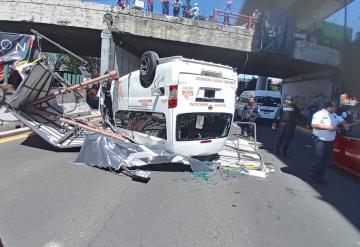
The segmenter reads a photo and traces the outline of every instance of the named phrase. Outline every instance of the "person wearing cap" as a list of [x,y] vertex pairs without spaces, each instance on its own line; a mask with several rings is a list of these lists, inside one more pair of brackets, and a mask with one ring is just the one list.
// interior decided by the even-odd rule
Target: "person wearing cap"
[[197,18],[198,20],[200,15],[200,11],[199,4],[197,3],[195,3],[194,6],[190,11],[192,15],[193,19],[197,20]]
[[283,104],[279,108],[276,113],[274,118],[272,128],[276,131],[275,146],[275,153],[280,154],[283,158],[287,157],[287,152],[290,144],[293,138],[297,122],[300,120],[301,116],[300,112],[297,106],[293,102],[292,96],[286,96]]
[[325,104],[323,109],[317,112],[313,116],[312,123],[314,143],[314,161],[310,172],[311,178],[315,180],[316,183],[323,184],[327,182],[324,179],[324,175],[326,170],[329,166],[331,162],[332,158],[333,150],[333,143],[336,137],[336,134],[339,126],[343,126],[347,130],[347,125],[343,118],[335,114],[337,108],[336,104],[331,101],[325,102]]

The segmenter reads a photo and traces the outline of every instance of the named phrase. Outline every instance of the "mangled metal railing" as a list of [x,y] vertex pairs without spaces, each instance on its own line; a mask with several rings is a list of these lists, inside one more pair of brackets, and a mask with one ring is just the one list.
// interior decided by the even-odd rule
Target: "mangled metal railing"
[[31,103],[32,106],[38,105],[44,102],[52,99],[58,96],[67,94],[74,91],[88,87],[90,85],[95,85],[105,81],[116,79],[118,76],[116,71],[111,71],[110,73],[93,79],[87,80],[79,84],[69,87],[62,88],[55,92],[44,97],[40,98],[36,100]]
[[86,136],[90,131],[83,128],[76,128],[64,122],[59,121],[59,119],[49,119],[49,116],[40,115],[33,111],[35,109],[62,116],[68,119],[86,119],[88,120],[100,117],[96,111],[92,110],[79,90],[89,86],[112,80],[117,78],[117,74],[114,70],[109,74],[85,81],[78,85],[67,87],[67,83],[44,64],[40,62],[33,67],[28,75],[19,86],[9,103],[9,108],[18,119],[52,145],[58,148],[67,148],[80,147]]

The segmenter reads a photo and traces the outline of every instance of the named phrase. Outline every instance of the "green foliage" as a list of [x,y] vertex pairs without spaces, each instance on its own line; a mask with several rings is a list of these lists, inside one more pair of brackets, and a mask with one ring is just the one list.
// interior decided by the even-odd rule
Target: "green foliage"
[[[56,71],[64,71],[71,72],[76,74],[80,74],[79,67],[83,65],[79,60],[71,56],[66,54],[54,53],[48,53],[46,54],[47,58],[47,61],[50,68]],[[95,76],[99,76],[100,70],[100,59],[95,57],[84,57],[82,58],[88,61],[90,66],[92,70],[92,74]]]

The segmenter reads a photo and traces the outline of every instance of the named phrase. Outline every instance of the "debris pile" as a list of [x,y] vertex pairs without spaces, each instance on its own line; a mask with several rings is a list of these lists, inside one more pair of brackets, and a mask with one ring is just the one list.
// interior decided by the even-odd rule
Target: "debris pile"
[[203,161],[171,153],[153,145],[143,145],[136,143],[129,137],[116,130],[107,121],[106,117],[95,114],[79,91],[93,84],[106,84],[118,77],[116,72],[112,71],[105,75],[85,81],[77,85],[72,86],[39,59],[31,67],[29,73],[18,87],[9,103],[8,107],[17,118],[51,145],[60,148],[66,148],[81,147],[80,152],[73,163],[87,165],[117,171],[121,171],[132,178],[146,183],[150,177],[151,166],[161,164],[182,164],[188,166],[193,173],[193,178],[204,181],[209,181],[214,171],[221,169],[224,177],[237,177],[243,174],[265,178],[267,173],[256,143],[252,146],[248,141],[237,138],[230,138],[223,149],[219,154],[219,159],[213,162]]

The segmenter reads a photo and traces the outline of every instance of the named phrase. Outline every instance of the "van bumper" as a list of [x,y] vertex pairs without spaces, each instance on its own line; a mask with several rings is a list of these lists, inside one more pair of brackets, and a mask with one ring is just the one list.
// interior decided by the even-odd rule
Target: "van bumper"
[[216,154],[221,151],[226,142],[227,138],[222,138],[220,139],[199,140],[197,141],[187,141],[175,142],[173,148],[173,152],[176,154],[193,157],[191,156],[203,156]]
[[263,112],[260,111],[260,118],[267,119],[274,119],[275,117],[275,112],[268,112],[267,114]]

